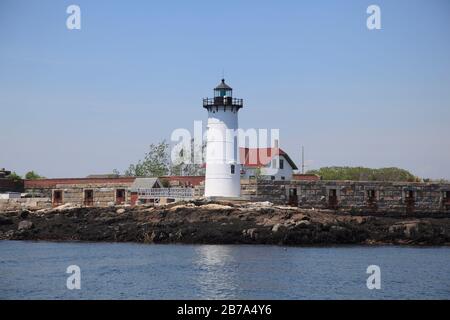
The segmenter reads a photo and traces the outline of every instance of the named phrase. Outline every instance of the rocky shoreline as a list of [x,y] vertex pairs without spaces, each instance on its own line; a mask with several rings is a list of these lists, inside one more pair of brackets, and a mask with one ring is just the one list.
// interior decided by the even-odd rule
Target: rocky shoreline
[[450,245],[450,216],[443,214],[439,215],[415,214],[411,215],[397,214],[336,212],[327,210],[311,210],[282,206],[277,206],[267,202],[253,203],[244,203],[193,201],[185,203],[177,203],[155,207],[150,206],[93,208],[62,206],[57,208],[32,211],[25,210],[0,213],[0,240],[25,240],[115,242],[204,244],[262,244],[304,246],[315,245],[371,245],[384,244],[407,245]]

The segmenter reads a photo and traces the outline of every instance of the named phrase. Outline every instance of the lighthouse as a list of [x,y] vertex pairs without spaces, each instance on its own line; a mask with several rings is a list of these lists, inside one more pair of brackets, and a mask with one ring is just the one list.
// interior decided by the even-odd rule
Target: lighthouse
[[214,90],[214,98],[209,98],[203,99],[203,107],[208,111],[207,135],[206,158],[205,193],[205,197],[240,197],[240,169],[238,143],[237,139],[238,119],[238,112],[243,106],[243,100],[232,97],[232,88],[226,84],[223,78],[221,82]]

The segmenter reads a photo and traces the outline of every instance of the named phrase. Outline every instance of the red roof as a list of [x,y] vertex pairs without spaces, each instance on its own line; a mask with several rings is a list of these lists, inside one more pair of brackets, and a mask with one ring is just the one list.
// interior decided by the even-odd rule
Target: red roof
[[36,189],[40,188],[44,189],[49,188],[55,188],[59,184],[75,185],[78,184],[125,184],[129,183],[129,184],[133,183],[136,177],[121,177],[119,178],[64,178],[48,179],[24,180],[24,185],[25,189]]
[[286,160],[291,166],[294,170],[298,169],[295,164],[286,152],[285,152],[280,148],[240,148],[240,158],[241,164],[245,167],[258,167],[256,168],[267,166],[272,161],[273,157],[278,156],[283,156]]
[[[286,152],[285,152],[280,148],[240,148],[240,162],[243,167],[248,167],[258,168],[267,166],[272,161],[273,157],[278,156],[283,156],[293,169],[293,170],[297,170],[298,168]],[[206,167],[206,164],[203,164],[203,167]]]
[[308,181],[316,181],[321,180],[320,176],[315,174],[293,174],[292,180]]

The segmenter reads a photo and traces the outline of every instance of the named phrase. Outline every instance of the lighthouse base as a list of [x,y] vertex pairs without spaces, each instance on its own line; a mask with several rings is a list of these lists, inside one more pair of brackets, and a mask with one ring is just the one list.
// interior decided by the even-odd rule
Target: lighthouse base
[[235,179],[205,179],[205,195],[203,196],[210,198],[214,197],[221,198],[240,198],[240,181]]

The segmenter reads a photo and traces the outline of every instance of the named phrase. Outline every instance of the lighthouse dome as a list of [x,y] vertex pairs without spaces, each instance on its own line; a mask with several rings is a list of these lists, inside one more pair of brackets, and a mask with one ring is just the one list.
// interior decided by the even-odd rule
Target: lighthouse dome
[[214,89],[219,89],[232,90],[232,88],[225,83],[225,79],[222,79],[221,83]]
[[221,83],[214,89],[214,96],[217,97],[232,97],[232,88],[225,83],[225,79],[222,79]]

